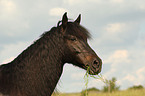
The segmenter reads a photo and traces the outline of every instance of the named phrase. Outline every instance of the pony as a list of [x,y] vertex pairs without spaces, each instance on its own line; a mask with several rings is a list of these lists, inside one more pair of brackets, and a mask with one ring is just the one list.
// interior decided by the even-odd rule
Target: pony
[[56,27],[51,28],[51,30],[46,32],[42,34],[38,40],[37,40],[31,45],[26,49],[12,61],[6,64],[2,64],[0,67],[0,93],[4,96],[51,96],[59,80],[63,70],[63,66],[67,63],[70,63],[83,69],[87,70],[88,66],[89,68],[89,74],[94,75],[95,75],[101,72],[102,62],[102,61],[98,56],[91,48],[87,42],[87,41],[90,37],[90,33],[87,30],[87,29],[80,25],[81,18],[80,14],[77,19],[74,21],[68,21],[67,13],[64,13],[63,17],[62,15],[62,20],[58,23]]

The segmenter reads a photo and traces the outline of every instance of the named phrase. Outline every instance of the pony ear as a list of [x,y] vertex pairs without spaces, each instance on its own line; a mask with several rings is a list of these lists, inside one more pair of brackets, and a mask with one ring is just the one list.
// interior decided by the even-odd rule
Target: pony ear
[[65,12],[62,18],[62,25],[63,29],[65,29],[67,25],[68,20],[67,16],[67,12]]
[[81,18],[81,14],[79,14],[78,18],[73,22],[77,22],[75,23],[80,24]]

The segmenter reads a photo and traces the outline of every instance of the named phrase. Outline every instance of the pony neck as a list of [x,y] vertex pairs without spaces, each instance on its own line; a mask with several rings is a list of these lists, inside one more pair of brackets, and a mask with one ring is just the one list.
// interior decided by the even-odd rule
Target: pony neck
[[27,96],[50,96],[54,90],[57,83],[62,73],[63,67],[64,64],[62,60],[64,55],[63,52],[63,42],[62,38],[58,38],[62,36],[61,35],[60,33],[59,35],[57,31],[53,29],[52,32],[48,32],[43,35],[43,37],[42,37],[29,47],[25,50],[12,62],[15,68],[16,69],[17,69],[15,74],[17,77],[15,81],[16,88],[18,88],[20,92],[21,93],[26,95]]

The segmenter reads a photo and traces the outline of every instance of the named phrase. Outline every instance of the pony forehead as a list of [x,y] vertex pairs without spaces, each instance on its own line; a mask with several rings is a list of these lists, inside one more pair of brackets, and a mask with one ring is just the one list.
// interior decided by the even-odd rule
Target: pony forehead
[[72,35],[75,36],[80,39],[88,39],[86,38],[90,39],[91,37],[91,36],[87,29],[80,25],[74,22],[68,22],[67,25],[66,30],[66,34]]

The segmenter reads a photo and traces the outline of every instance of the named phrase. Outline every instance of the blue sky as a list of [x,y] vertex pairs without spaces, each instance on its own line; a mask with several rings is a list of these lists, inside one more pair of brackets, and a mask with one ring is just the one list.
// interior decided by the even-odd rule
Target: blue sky
[[[57,22],[61,19],[64,12],[68,12],[68,17],[72,19],[76,19],[79,14],[82,14],[82,19],[81,24],[87,28],[90,32],[92,36],[92,40],[89,40],[89,44],[102,59],[103,63],[102,73],[105,78],[110,79],[113,77],[117,77],[117,84],[121,86],[121,89],[125,89],[131,86],[140,84],[145,85],[144,80],[145,82],[145,60],[144,62],[145,54],[145,8],[144,3],[145,5],[145,0],[31,0],[27,0],[23,1],[19,0],[0,0],[0,64],[8,62],[12,60],[25,49],[36,40],[37,40],[42,33],[47,30],[50,30],[51,27],[56,26]],[[67,64],[64,66],[64,70],[57,88],[61,92],[79,92],[85,88],[84,78],[85,71],[79,68],[75,67],[70,64]],[[90,78],[89,87],[95,87],[100,89],[105,85],[101,81]]]

